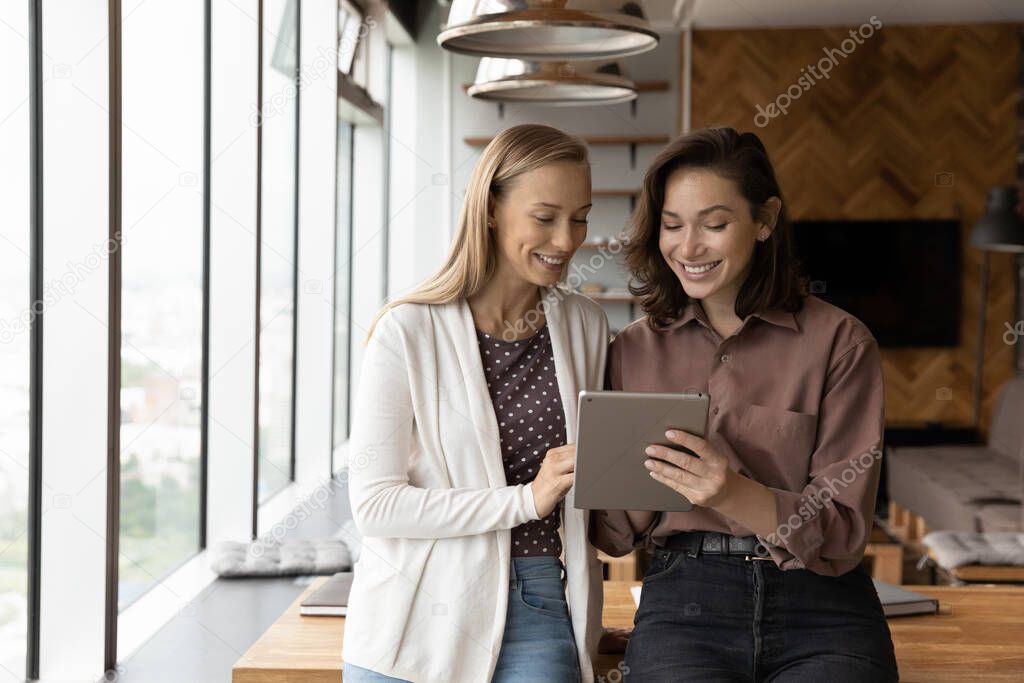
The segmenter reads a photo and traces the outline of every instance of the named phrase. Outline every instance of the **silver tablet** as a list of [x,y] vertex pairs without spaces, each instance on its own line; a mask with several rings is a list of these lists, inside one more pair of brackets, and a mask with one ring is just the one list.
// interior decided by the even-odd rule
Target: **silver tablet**
[[642,462],[649,457],[644,452],[649,443],[671,445],[665,436],[667,429],[677,429],[703,437],[707,426],[709,398],[708,394],[665,394],[610,391],[583,391],[579,393],[574,506],[581,509],[640,510],[657,511],[689,511],[693,506],[686,498],[653,479]]

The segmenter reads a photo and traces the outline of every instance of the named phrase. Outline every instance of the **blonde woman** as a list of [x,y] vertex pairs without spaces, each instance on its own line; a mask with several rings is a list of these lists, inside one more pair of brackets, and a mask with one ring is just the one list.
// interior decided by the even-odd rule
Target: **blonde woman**
[[602,576],[594,548],[587,542],[586,516],[565,497],[573,483],[576,397],[579,390],[601,388],[608,325],[601,307],[558,286],[575,251],[585,239],[592,196],[587,152],[581,140],[546,126],[524,125],[503,131],[484,150],[468,186],[455,240],[444,267],[416,290],[385,308],[369,336],[354,411],[349,492],[355,522],[365,537],[350,596],[343,651],[345,683],[368,681],[593,681],[592,661],[601,632]]

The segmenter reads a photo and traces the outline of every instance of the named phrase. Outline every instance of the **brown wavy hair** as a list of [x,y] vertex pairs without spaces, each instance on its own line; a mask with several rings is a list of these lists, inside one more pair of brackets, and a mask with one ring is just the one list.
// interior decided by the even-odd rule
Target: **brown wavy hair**
[[786,205],[766,150],[760,139],[752,132],[738,133],[734,128],[722,127],[696,130],[673,141],[658,154],[646,171],[639,199],[628,228],[624,249],[631,274],[630,291],[638,297],[652,329],[664,329],[680,318],[690,300],[660,251],[659,240],[667,179],[672,173],[682,168],[708,170],[735,181],[742,196],[749,202],[752,217],[758,221],[769,198],[778,196],[782,204],[774,229],[764,242],[756,242],[748,276],[741,287],[735,303],[735,314],[742,319],[751,313],[775,308],[793,312],[801,310],[806,289],[793,248],[792,228],[787,216]]

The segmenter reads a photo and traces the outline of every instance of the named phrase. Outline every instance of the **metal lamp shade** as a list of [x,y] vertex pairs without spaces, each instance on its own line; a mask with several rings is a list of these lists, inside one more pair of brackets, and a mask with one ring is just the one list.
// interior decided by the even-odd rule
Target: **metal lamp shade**
[[986,215],[980,219],[973,229],[970,240],[971,245],[982,250],[1024,253],[1024,220],[1016,213],[1017,189],[1011,185],[993,188],[989,195]]
[[611,104],[629,102],[637,97],[635,85],[623,72],[621,66],[614,62],[604,64],[583,62],[531,62],[514,59],[483,58],[480,63],[474,84],[468,89],[468,94],[477,99],[499,102],[560,106]]
[[440,46],[454,52],[472,55],[539,60],[589,60],[612,59],[642,53],[654,48],[658,42],[658,35],[647,22],[640,2],[623,0],[453,0],[447,24],[437,39]]

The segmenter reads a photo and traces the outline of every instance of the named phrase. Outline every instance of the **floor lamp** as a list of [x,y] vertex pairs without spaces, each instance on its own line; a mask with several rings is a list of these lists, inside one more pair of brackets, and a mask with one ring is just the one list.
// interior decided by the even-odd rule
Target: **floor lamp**
[[[975,224],[970,237],[970,245],[982,251],[980,299],[974,391],[974,426],[980,429],[983,363],[989,276],[991,252],[1024,253],[1024,220],[1016,211],[1018,198],[1016,186],[1002,186],[993,188],[989,194],[986,214]],[[1019,304],[1020,298],[1019,274],[1014,272],[1015,304]]]

